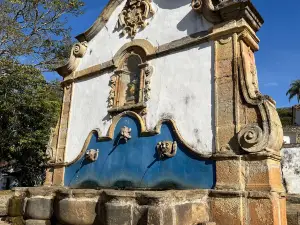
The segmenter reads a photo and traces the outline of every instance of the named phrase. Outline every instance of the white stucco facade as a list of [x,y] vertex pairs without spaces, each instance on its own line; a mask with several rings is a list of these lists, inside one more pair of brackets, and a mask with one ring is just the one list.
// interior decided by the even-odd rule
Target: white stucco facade
[[296,147],[294,148],[284,148],[281,150],[282,160],[282,169],[283,177],[286,187],[288,193],[291,194],[300,194],[300,147]]
[[[159,46],[195,33],[208,30],[212,25],[192,9],[190,4],[190,0],[186,1],[186,0],[181,1],[175,0],[172,4],[169,0],[167,4],[164,0],[154,0],[152,4],[155,12],[154,16],[149,21],[149,25],[135,36],[135,39],[144,39],[149,41],[154,46]],[[124,2],[113,12],[106,25],[96,36],[94,39],[89,42],[87,52],[80,64],[78,70],[81,70],[110,60],[122,46],[131,40],[125,36],[120,38],[120,31],[116,31],[115,27],[118,20],[118,16],[124,7],[126,1],[122,1]]]
[[[160,120],[165,118],[174,120],[181,135],[187,143],[200,153],[205,154],[212,154],[214,150],[214,132],[213,79],[214,75],[213,66],[213,46],[212,42],[208,42],[148,61],[154,69],[151,80],[151,90],[150,99],[147,103],[146,125],[149,130],[153,129]],[[107,111],[107,102],[110,89],[109,82],[112,72],[95,75],[90,78],[74,82],[68,131],[65,161],[70,162],[78,156],[89,133],[94,129],[100,129],[103,136],[107,134],[111,121]],[[156,13],[146,28],[137,34],[135,38],[149,40],[155,47],[187,36],[194,33],[206,30],[212,26],[192,10],[190,6],[190,1],[176,1],[166,4],[169,8],[164,7],[163,0],[154,0],[153,2]],[[115,9],[106,26],[88,44],[88,49],[77,70],[81,70],[110,60],[121,47],[130,40],[125,37],[120,38],[119,33],[114,30],[118,15],[124,6],[125,2]]]

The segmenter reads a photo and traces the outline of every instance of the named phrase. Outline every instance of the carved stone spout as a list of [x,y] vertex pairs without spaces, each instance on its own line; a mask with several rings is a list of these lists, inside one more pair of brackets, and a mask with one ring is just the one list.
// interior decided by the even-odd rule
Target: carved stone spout
[[91,149],[87,151],[85,157],[86,160],[90,162],[94,162],[97,161],[99,153],[99,152],[98,148],[97,150],[93,149]]
[[126,140],[125,141],[127,144],[128,140],[132,138],[131,135],[131,128],[129,128],[125,126],[121,128],[120,135],[120,139]]
[[170,141],[162,141],[164,142],[159,142],[156,147],[159,158],[162,159],[167,158],[171,158],[175,156],[177,152],[177,143],[175,140],[174,142]]

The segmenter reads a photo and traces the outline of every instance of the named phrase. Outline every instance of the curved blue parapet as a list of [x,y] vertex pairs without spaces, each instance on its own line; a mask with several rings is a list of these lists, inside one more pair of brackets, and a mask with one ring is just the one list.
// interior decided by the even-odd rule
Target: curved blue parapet
[[[176,141],[176,136],[169,124],[165,123],[162,124],[160,134],[146,137],[141,137],[141,127],[137,119],[126,116],[119,120],[115,128],[113,140],[107,141],[98,141],[97,133],[93,135],[88,145],[87,150],[92,149],[99,149],[99,155],[97,161],[93,162],[88,162],[85,158],[84,154],[78,161],[66,167],[65,176],[65,185],[74,188],[101,188],[148,189],[212,189],[215,184],[215,161],[208,159],[204,159],[188,150],[184,145],[179,142],[176,155],[174,157],[161,160],[156,153],[156,146],[159,141]],[[124,125],[132,129],[131,134],[132,138],[127,142],[120,140],[119,132]]]

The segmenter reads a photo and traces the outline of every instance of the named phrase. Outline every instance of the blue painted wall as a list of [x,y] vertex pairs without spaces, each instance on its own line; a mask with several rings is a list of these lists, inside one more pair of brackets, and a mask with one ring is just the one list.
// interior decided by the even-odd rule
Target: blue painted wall
[[[193,189],[197,188],[204,189],[210,189],[214,187],[215,183],[215,162],[211,160],[203,159],[191,152],[178,142],[178,149],[175,157],[163,160],[159,160],[156,153],[156,146],[159,141],[176,141],[174,132],[169,124],[163,124],[161,128],[161,133],[157,135],[148,137],[140,137],[140,127],[139,122],[135,119],[127,116],[120,119],[115,129],[114,140],[98,142],[96,133],[93,135],[87,149],[99,149],[99,156],[96,162],[89,163],[84,159],[84,155],[76,162],[66,168],[65,179],[65,185],[74,188],[125,188],[162,189]],[[126,126],[132,129],[131,135],[133,137],[126,143],[123,141],[119,141],[119,132],[122,126]]]

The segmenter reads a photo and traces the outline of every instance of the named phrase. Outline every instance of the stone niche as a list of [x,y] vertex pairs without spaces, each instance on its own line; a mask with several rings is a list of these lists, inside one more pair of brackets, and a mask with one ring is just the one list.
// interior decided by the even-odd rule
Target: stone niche
[[110,0],[100,16],[91,28],[76,38],[80,41],[74,47],[68,64],[56,70],[63,76],[64,97],[61,118],[53,138],[49,155],[51,159],[44,188],[15,189],[9,205],[9,220],[28,224],[101,225],[192,225],[198,224],[215,225],[286,225],[286,196],[281,177],[280,152],[283,141],[282,126],[276,111],[276,103],[271,97],[262,95],[259,90],[254,53],[259,49],[257,33],[263,23],[262,18],[250,1],[194,0],[190,1],[140,0]]

